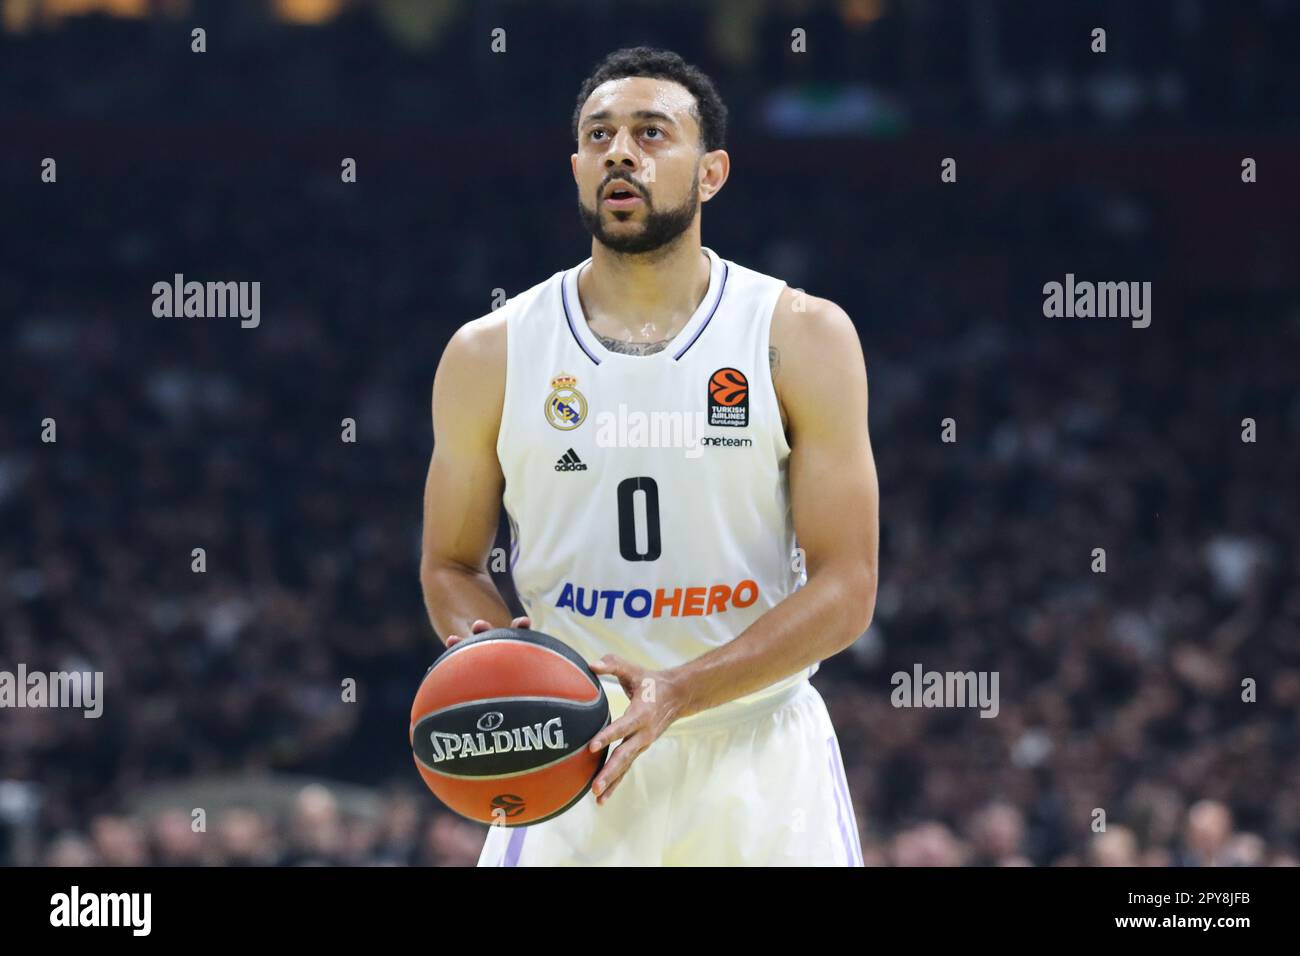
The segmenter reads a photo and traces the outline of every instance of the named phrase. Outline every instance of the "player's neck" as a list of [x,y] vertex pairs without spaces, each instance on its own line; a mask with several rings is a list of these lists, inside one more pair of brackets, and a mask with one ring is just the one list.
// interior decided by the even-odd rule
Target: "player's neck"
[[628,341],[653,341],[674,336],[694,313],[709,288],[711,262],[703,252],[697,235],[686,235],[671,247],[651,254],[630,256],[616,253],[593,241],[592,262],[578,277],[578,290],[588,323],[597,333]]

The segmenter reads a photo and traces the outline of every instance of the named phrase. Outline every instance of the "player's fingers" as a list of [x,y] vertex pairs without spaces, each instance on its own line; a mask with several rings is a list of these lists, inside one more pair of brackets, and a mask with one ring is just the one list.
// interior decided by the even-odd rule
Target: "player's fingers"
[[627,773],[623,773],[619,778],[609,785],[601,795],[597,799],[597,803],[601,805],[605,804],[611,797],[615,791],[627,777]]
[[452,634],[454,635],[448,635],[445,642],[445,647],[449,649],[455,644],[462,640],[459,636]]
[[527,629],[531,628],[531,619],[527,616],[522,616],[514,619],[511,625],[514,628]]
[[471,629],[471,634],[479,634],[491,629],[492,626],[487,620],[478,619],[473,622]]
[[589,665],[593,672],[599,674],[608,674],[617,676],[626,689],[627,683],[630,682],[635,686],[639,669],[627,661],[615,655],[607,654],[597,661]]
[[592,789],[598,800],[602,803],[617,782],[621,779],[637,756],[645,749],[638,735],[628,738],[614,750],[613,754],[594,781]]
[[602,772],[601,776],[592,784],[592,792],[595,796],[598,803],[603,803],[614,784],[616,784],[623,774],[620,773],[616,776]]
[[602,805],[606,803],[614,791],[626,776],[621,772],[618,777],[614,778],[611,782],[604,784],[600,784],[601,789],[597,789],[593,785],[593,793],[595,793],[598,805]]
[[589,751],[596,752],[618,740],[628,738],[643,726],[645,719],[642,713],[630,710],[601,730],[589,743]]
[[603,805],[610,799],[612,795],[624,778],[623,776],[610,785],[601,795],[597,797],[597,801],[598,805]]
[[[631,703],[636,700],[636,693],[638,686],[637,680],[633,677],[625,675],[616,675],[618,682],[623,693]],[[600,674],[609,672],[592,667],[593,673]]]

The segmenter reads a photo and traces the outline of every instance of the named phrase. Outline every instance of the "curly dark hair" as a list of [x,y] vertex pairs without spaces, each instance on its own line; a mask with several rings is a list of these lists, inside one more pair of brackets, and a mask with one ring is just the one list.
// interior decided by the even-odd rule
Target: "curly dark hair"
[[727,109],[711,79],[696,67],[687,63],[677,53],[645,46],[616,50],[601,61],[580,88],[572,118],[572,131],[576,141],[582,106],[597,87],[606,82],[627,77],[646,77],[669,80],[680,84],[694,96],[696,102],[691,111],[699,126],[701,143],[705,151],[724,148],[727,119]]

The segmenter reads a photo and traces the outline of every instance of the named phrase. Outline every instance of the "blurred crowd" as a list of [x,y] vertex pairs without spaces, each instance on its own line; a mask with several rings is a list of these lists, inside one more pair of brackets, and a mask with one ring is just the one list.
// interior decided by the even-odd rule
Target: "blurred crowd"
[[[626,0],[615,7],[590,0],[352,0],[346,3],[295,4],[256,0],[174,0],[150,5],[157,14],[148,22],[95,14],[97,10],[142,11],[146,4],[26,0],[5,4],[0,21],[0,113],[127,120],[166,116],[211,122],[255,118],[291,125],[436,123],[489,130],[537,126],[536,102],[568,104],[585,73],[613,47],[645,42],[668,46],[724,81],[736,129],[895,135],[905,129],[938,132],[994,128],[1007,132],[1184,133],[1190,125],[1203,129],[1296,128],[1300,78],[1290,64],[1300,40],[1300,0],[1099,0],[1086,4],[1007,0],[954,3],[902,0]],[[192,53],[194,28],[206,30],[206,52]],[[1104,53],[1092,33],[1106,30]]]
[[[442,812],[415,776],[406,737],[411,695],[439,647],[424,614],[417,575],[422,484],[431,442],[428,395],[439,353],[456,326],[588,255],[563,155],[501,189],[421,155],[345,186],[333,164],[214,148],[210,161],[99,169],[71,143],[57,189],[35,185],[22,158],[0,158],[0,204],[18,228],[0,231],[0,302],[5,370],[0,385],[0,669],[104,671],[105,709],[97,721],[64,710],[0,710],[0,862],[212,864],[472,864],[484,830]],[[871,385],[871,421],[882,495],[881,586],[873,628],[814,678],[835,719],[869,865],[1254,865],[1295,863],[1300,849],[1300,408],[1294,358],[1300,345],[1300,297],[1293,271],[1268,264],[1224,287],[1205,287],[1180,258],[1170,211],[1159,198],[1049,163],[998,172],[977,188],[944,191],[890,176],[823,189],[825,149],[780,153],[735,147],[733,180],[705,212],[704,242],[724,256],[841,303],[859,324]],[[227,773],[304,775],[377,789],[382,813],[352,815],[324,782],[304,788],[288,812],[228,807],[195,834],[187,806],[157,816],[139,809],[154,787]],[[1155,282],[1153,322],[1043,318],[1041,286],[1066,276]],[[195,280],[261,280],[263,321],[154,318],[151,286],[180,272]],[[924,669],[998,671],[1000,714],[891,707],[891,674]],[[357,421],[357,442],[340,440],[344,418]],[[41,442],[44,419],[54,420],[58,442]],[[1255,420],[1256,442],[1242,442],[1244,418]],[[950,417],[958,440],[940,441]],[[1224,248],[1254,240],[1225,234]]]
[[178,808],[140,816],[104,814],[91,818],[84,829],[66,830],[53,837],[44,850],[43,865],[61,866],[474,866],[483,844],[484,829],[447,813],[430,813],[426,795],[400,789],[386,796],[380,813],[370,818],[346,812],[327,785],[309,784],[301,789],[288,812],[280,814],[249,807],[227,809],[199,829],[190,811]]
[[[196,829],[191,814],[179,808],[142,816],[104,814],[91,818],[84,830],[68,829],[53,836],[43,848],[40,864],[54,866],[474,866],[483,846],[484,828],[446,813],[430,812],[424,795],[408,792],[391,793],[374,819],[345,814],[326,785],[305,786],[288,814],[269,813],[250,808],[231,809],[218,815],[214,826]],[[1205,799],[1186,806],[1176,791],[1153,789],[1134,798],[1141,814],[1135,825],[1115,824],[1089,838],[1078,853],[1066,853],[1050,862],[1059,866],[1293,866],[1300,862],[1294,852],[1280,851],[1258,834],[1238,828],[1230,809],[1223,802]],[[866,866],[1033,866],[1028,848],[1032,827],[1021,808],[1002,800],[985,804],[959,829],[934,819],[902,828],[887,838],[863,842],[863,859]]]

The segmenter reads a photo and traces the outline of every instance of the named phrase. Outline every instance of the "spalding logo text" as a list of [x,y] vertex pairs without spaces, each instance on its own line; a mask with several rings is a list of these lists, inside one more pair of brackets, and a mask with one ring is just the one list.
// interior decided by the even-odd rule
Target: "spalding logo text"
[[561,750],[565,748],[565,740],[560,717],[554,717],[545,722],[523,727],[486,733],[468,734],[430,733],[434,763],[451,760],[517,751],[542,750]]

